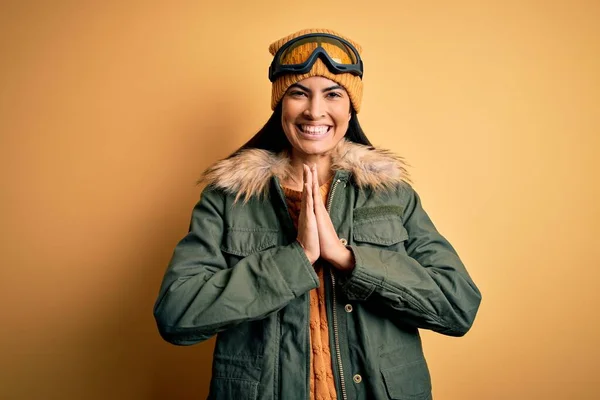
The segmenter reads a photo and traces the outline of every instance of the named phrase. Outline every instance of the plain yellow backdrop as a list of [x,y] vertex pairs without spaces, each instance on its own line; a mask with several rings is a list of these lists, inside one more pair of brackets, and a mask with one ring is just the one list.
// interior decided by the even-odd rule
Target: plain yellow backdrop
[[201,191],[194,183],[204,168],[237,148],[262,126],[270,114],[269,43],[305,27],[329,27],[350,36],[364,46],[365,92],[359,120],[375,145],[396,151],[408,160],[413,182],[437,227],[454,245],[483,294],[483,303],[471,332],[459,339],[423,331],[425,349],[433,377],[434,397],[439,400],[536,399],[597,399],[599,364],[600,198],[599,187],[600,81],[600,3],[593,1],[305,1],[300,2],[34,1],[4,1],[0,7],[0,160],[1,166],[0,399],[189,399],[206,397],[213,341],[181,349],[160,340],[152,316],[153,302],[174,246],[187,230],[191,210]]

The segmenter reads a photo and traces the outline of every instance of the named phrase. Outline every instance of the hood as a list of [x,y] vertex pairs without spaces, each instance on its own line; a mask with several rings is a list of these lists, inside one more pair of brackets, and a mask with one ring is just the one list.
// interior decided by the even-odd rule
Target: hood
[[[268,195],[269,183],[273,177],[277,177],[282,182],[292,174],[289,151],[275,153],[261,149],[244,149],[231,157],[217,162],[206,170],[199,182],[221,189],[228,193],[236,194],[236,201],[243,196],[245,202],[254,196]],[[355,184],[360,188],[369,188],[375,191],[380,191],[390,189],[403,182],[410,183],[406,168],[406,164],[403,158],[388,150],[375,148],[359,144],[342,139],[335,148],[331,150],[332,169],[349,171]]]

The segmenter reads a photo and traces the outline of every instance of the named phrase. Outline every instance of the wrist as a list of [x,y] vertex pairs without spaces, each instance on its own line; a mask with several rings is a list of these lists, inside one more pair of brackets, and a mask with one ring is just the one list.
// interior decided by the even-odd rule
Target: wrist
[[332,259],[328,261],[337,269],[344,272],[350,272],[354,269],[355,265],[355,261],[353,252],[345,246],[341,246]]
[[309,251],[306,248],[302,243],[300,240],[296,239],[296,242],[299,244],[303,251],[306,257],[310,263],[311,265],[315,263],[318,258],[314,258],[314,255]]

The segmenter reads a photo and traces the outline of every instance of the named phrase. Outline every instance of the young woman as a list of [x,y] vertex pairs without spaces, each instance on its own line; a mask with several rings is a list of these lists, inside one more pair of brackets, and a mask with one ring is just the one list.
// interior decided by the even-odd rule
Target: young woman
[[431,381],[417,329],[430,329],[446,335],[463,336],[471,327],[482,297],[452,246],[438,231],[422,207],[419,197],[409,183],[402,159],[388,151],[372,147],[356,119],[361,105],[363,64],[358,43],[330,30],[311,29],[294,33],[269,46],[274,59],[269,70],[274,113],[263,129],[232,155],[208,168],[202,179],[208,184],[193,212],[189,233],[177,244],[153,311],[163,339],[178,345],[196,344],[217,334],[209,399],[431,399]]

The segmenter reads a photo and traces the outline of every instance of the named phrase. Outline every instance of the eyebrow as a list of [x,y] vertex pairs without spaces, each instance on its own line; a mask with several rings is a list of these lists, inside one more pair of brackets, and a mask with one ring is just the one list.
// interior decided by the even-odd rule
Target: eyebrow
[[[298,83],[293,83],[295,84],[290,85],[290,88],[295,87],[299,88],[307,92],[312,92],[310,89]],[[339,89],[343,89],[343,87],[339,85],[333,85],[335,86],[328,87],[322,90],[323,93],[330,91]]]

